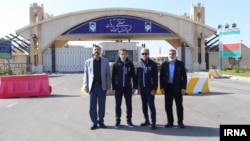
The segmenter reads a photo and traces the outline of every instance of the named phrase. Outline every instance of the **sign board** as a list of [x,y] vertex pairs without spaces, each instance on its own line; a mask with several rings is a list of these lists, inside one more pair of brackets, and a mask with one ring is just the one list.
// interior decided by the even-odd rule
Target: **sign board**
[[237,28],[233,28],[231,29],[227,29],[220,31],[219,35],[220,39],[220,57],[224,58],[231,57],[240,57],[241,55],[241,47],[240,30]]
[[12,50],[11,46],[12,46],[11,40],[1,39],[0,40],[0,59],[11,59],[12,57]]
[[63,35],[77,35],[81,34],[90,35],[94,35],[92,34],[98,35],[102,34],[103,35],[145,35],[151,34],[158,35],[174,35],[176,34],[169,29],[153,21],[151,21],[147,19],[143,19],[138,17],[128,16],[106,16],[108,17],[103,17],[91,20],[80,24],[74,27],[63,33]]

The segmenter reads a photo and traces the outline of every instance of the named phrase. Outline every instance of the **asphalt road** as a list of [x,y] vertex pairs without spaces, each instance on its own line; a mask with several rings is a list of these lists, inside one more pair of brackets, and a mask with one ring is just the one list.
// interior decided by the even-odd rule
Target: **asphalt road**
[[127,141],[164,141],[168,140],[181,141],[219,141],[219,130],[220,124],[250,124],[250,97],[249,82],[243,82],[235,80],[225,79],[209,79],[210,94],[206,94],[184,95],[184,123],[187,127],[183,129],[176,127],[166,129],[164,126],[167,121],[164,106],[164,99],[163,95],[156,95],[157,125],[157,130],[152,130],[148,127],[140,127],[139,124],[144,120],[141,108],[141,101],[139,95],[133,95],[133,118],[134,128],[129,128],[126,124],[125,104],[123,100],[121,128],[117,129],[113,127],[115,123],[115,112],[114,95],[107,95],[105,123],[108,127],[107,129],[90,130],[91,123],[88,112],[88,95],[82,94],[80,90],[82,86],[83,74],[79,73],[67,73],[63,74],[50,74],[49,79],[52,90],[51,96],[47,97],[14,98],[6,99],[0,99],[0,141],[108,141],[112,140]]

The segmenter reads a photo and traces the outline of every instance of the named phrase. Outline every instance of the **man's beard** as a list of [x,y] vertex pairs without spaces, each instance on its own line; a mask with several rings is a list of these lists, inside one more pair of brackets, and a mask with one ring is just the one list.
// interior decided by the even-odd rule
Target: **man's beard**
[[173,62],[177,59],[176,58],[175,56],[173,59],[169,57],[168,60],[169,62]]
[[100,53],[96,52],[91,55],[94,57],[99,57],[100,55]]

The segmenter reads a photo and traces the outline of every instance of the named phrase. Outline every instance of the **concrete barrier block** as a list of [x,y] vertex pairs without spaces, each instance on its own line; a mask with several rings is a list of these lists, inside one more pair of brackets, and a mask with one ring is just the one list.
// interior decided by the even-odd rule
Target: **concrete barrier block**
[[49,84],[48,75],[46,74],[30,74],[32,75],[28,75],[4,76],[0,77],[0,98],[4,98],[21,97],[40,96],[46,96],[50,95],[52,91],[52,87]]
[[189,78],[188,79],[187,88],[186,93],[189,94],[199,94],[208,93],[210,92],[209,88],[208,79],[207,77],[191,77]]
[[[207,77],[189,77],[188,80],[186,90],[186,94],[199,94],[208,93],[210,92],[209,88],[208,79]],[[160,90],[160,84],[158,84],[158,88],[156,92],[157,95],[161,95],[162,94]]]
[[209,78],[211,79],[218,78],[222,77],[222,74],[220,69],[210,69],[209,72]]

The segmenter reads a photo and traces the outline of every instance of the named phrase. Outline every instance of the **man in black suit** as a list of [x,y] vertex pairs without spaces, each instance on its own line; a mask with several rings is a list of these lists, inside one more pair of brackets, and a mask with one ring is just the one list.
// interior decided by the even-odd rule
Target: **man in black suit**
[[168,122],[165,126],[166,128],[174,126],[173,125],[174,120],[173,115],[173,107],[172,109],[173,103],[173,99],[175,99],[176,107],[177,111],[178,125],[181,128],[185,128],[184,124],[183,123],[183,96],[186,92],[187,79],[187,75],[185,67],[183,62],[176,59],[176,50],[174,49],[170,49],[168,53],[168,60],[163,63],[162,62],[160,73],[160,87],[161,91],[165,96],[165,109],[167,116]]

